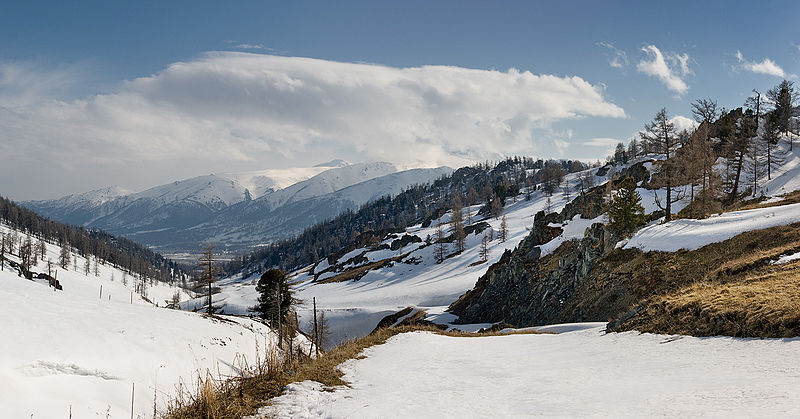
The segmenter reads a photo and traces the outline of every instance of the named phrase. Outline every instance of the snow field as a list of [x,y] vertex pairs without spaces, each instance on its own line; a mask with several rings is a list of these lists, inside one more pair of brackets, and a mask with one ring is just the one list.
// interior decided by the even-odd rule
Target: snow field
[[644,251],[662,251],[673,252],[681,249],[694,250],[709,244],[723,241],[745,232],[800,222],[800,204],[792,204],[774,207],[730,212],[700,220],[692,219],[680,219],[661,224],[656,223],[639,230],[624,246],[624,248],[638,248]]
[[604,334],[602,325],[590,324],[588,328],[568,324],[569,332],[552,335],[516,335],[474,338],[456,338],[420,332],[397,335],[384,344],[366,349],[364,359],[348,361],[339,366],[351,387],[338,387],[332,392],[321,391],[321,384],[309,381],[289,385],[284,395],[273,400],[273,405],[262,409],[259,417],[330,418],[359,417],[363,418],[524,417],[675,417],[698,416],[727,417],[798,417],[800,413],[800,367],[796,361],[800,351],[800,339],[739,339],[723,337],[701,338],[645,334],[633,332]]
[[[135,384],[134,405],[135,417],[152,417],[154,404],[161,413],[180,386],[192,391],[198,374],[218,376],[234,375],[247,364],[252,365],[274,346],[275,339],[267,327],[251,320],[225,317],[221,320],[210,320],[198,314],[155,307],[134,293],[131,301],[134,279],[129,274],[127,286],[122,284],[122,272],[110,266],[100,265],[100,276],[83,274],[83,259],[79,258],[78,271],[58,269],[58,279],[64,287],[64,291],[56,291],[44,284],[19,277],[7,264],[0,274],[0,299],[5,305],[0,317],[0,380],[3,384],[0,394],[0,418],[30,418],[69,417],[70,407],[74,417],[130,417],[132,388]],[[148,289],[150,298],[163,304],[178,289],[158,283]],[[58,246],[47,244],[48,257],[56,261],[60,250]],[[33,270],[39,272],[48,270],[41,261]]]

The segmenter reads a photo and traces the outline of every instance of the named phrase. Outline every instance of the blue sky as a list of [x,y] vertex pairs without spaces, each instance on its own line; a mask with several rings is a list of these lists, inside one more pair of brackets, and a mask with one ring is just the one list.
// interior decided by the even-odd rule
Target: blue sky
[[[785,1],[753,2],[463,2],[211,2],[96,2],[21,2],[5,6],[0,18],[0,187],[0,193],[19,199],[53,197],[117,183],[132,190],[204,173],[306,165],[341,157],[353,161],[397,158],[404,165],[456,164],[509,154],[528,154],[544,157],[592,159],[605,157],[614,140],[628,140],[662,105],[673,115],[690,116],[690,102],[708,96],[727,108],[740,106],[752,88],[765,90],[800,73],[800,3]],[[40,161],[55,168],[22,183],[8,181],[11,174]],[[268,91],[257,90],[285,75],[303,86],[314,86],[321,96],[270,85]],[[391,143],[407,144],[412,156],[428,156],[416,159],[391,151]],[[258,111],[270,116],[284,111],[293,114],[258,122]],[[522,77],[509,69],[547,79]],[[413,87],[393,89],[409,79]],[[211,149],[208,153],[185,152],[196,148]],[[315,108],[327,99],[336,106]],[[359,116],[374,123],[359,127]],[[472,74],[461,69],[496,70]],[[370,112],[386,103],[385,113]],[[265,66],[271,71],[265,79],[260,69]],[[261,59],[264,55],[280,57],[285,60]],[[239,119],[252,108],[255,116]],[[462,94],[460,90],[474,87],[474,93]],[[356,67],[336,64],[364,63]]]

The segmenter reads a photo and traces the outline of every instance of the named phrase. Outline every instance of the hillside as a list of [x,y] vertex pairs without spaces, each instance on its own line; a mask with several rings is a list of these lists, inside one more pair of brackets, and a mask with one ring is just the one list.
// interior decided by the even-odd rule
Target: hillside
[[[180,288],[157,282],[146,281],[146,289],[142,291],[140,279],[108,264],[99,264],[97,273],[84,274],[83,269],[86,259],[76,256],[78,270],[53,266],[53,272],[63,289],[57,291],[44,280],[29,280],[22,277],[9,265],[10,261],[20,262],[17,255],[5,253],[7,260],[0,271],[0,298],[5,308],[2,323],[4,338],[0,340],[0,373],[5,389],[0,395],[0,409],[5,417],[70,417],[93,417],[97,416],[126,417],[130,415],[132,391],[135,385],[134,408],[135,416],[150,417],[154,410],[154,393],[158,411],[162,413],[183,385],[184,391],[191,391],[198,374],[232,374],[246,362],[253,363],[274,338],[267,327],[248,320],[226,317],[211,319],[199,314],[155,307],[156,302],[163,308],[169,301],[190,299],[190,293]],[[45,259],[58,260],[61,247],[47,242]],[[46,264],[41,261],[31,270],[47,272]],[[11,229],[0,224],[0,233],[9,234]]]

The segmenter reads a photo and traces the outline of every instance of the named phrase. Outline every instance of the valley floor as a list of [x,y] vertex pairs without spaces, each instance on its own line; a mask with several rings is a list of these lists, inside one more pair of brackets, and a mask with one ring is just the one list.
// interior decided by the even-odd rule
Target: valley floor
[[582,417],[592,416],[615,417],[691,416],[744,417],[800,417],[800,363],[800,339],[743,339],[724,337],[701,338],[635,333],[604,333],[604,323],[594,323],[550,328],[559,334],[516,335],[468,338],[451,337],[422,332],[399,334],[385,344],[365,349],[365,358],[347,361],[340,366],[350,387],[340,387],[331,392],[323,390],[319,383],[308,381],[289,385],[284,394],[259,412],[265,417],[311,418],[316,417],[508,417],[531,416]]

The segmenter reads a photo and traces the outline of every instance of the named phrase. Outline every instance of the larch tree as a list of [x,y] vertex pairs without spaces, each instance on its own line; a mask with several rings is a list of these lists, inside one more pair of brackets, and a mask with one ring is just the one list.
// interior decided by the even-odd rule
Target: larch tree
[[435,261],[438,265],[444,261],[446,254],[447,244],[445,240],[446,238],[443,226],[439,223],[436,228],[436,232],[434,240],[434,255]]
[[64,242],[61,247],[59,257],[59,263],[62,269],[68,269],[71,257],[70,252],[68,245]]
[[203,270],[200,278],[204,284],[207,284],[207,314],[213,314],[212,299],[212,287],[214,282],[215,282],[218,269],[215,265],[215,260],[214,247],[211,245],[207,245],[202,249],[198,264]]
[[485,262],[488,260],[489,254],[488,244],[489,242],[489,237],[485,234],[484,233],[479,250],[479,255],[480,261]]
[[460,197],[457,195],[453,198],[451,210],[451,229],[455,242],[456,252],[460,253],[464,251],[466,246],[466,236],[463,224],[463,209]]
[[501,242],[505,242],[507,240],[508,230],[506,218],[505,214],[501,220],[499,235]]
[[[665,212],[665,221],[670,221],[672,214],[672,203],[676,202],[681,198],[678,193],[673,194],[673,189],[675,186],[678,175],[678,171],[673,160],[674,154],[678,145],[677,133],[674,124],[669,120],[666,109],[662,108],[655,116],[651,122],[645,124],[644,131],[640,133],[641,138],[648,144],[648,148],[658,155],[663,156],[657,176],[654,176],[654,186],[658,186],[663,185],[666,190],[666,199],[663,208]],[[656,202],[661,207],[660,202]]]

